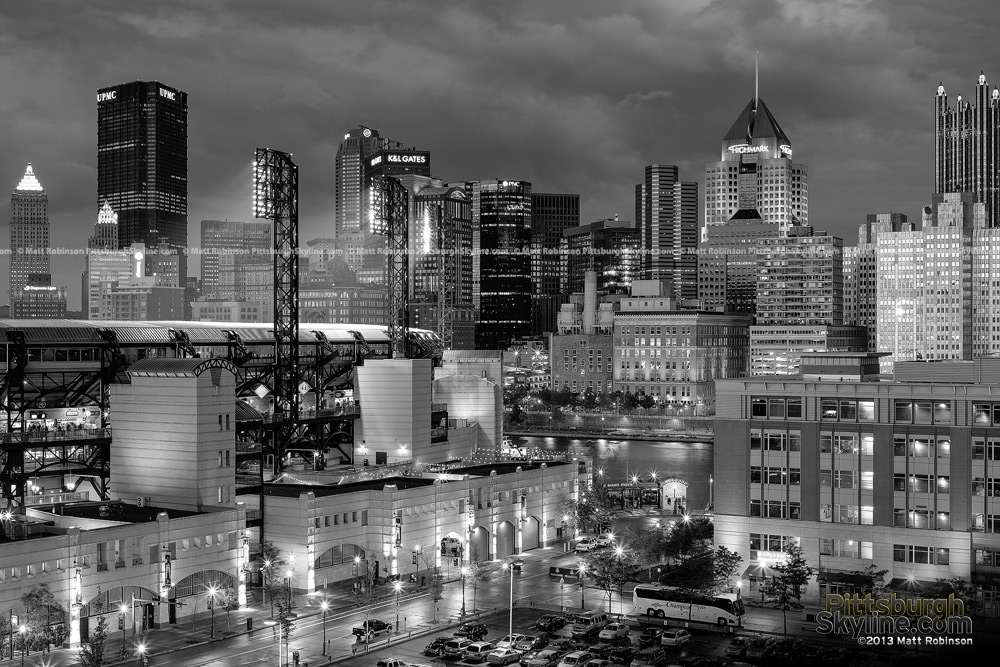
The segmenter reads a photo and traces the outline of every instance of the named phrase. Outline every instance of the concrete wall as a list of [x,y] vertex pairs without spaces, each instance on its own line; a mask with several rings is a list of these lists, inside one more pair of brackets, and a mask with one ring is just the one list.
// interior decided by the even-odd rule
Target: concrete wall
[[447,403],[449,418],[465,419],[478,424],[476,447],[480,450],[492,451],[500,447],[502,436],[502,393],[500,386],[485,378],[472,375],[446,375],[437,378],[433,384],[433,401]]
[[363,440],[365,451],[357,452],[374,464],[377,452],[386,452],[389,462],[417,459],[426,455],[430,446],[432,361],[428,359],[416,360],[383,360],[368,360],[356,369],[357,398],[360,402],[362,415],[355,428],[355,446],[359,448]]

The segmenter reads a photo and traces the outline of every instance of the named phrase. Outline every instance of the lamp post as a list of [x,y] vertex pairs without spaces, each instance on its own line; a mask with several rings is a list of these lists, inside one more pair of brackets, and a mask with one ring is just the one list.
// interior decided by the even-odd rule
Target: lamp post
[[146,648],[145,644],[139,644],[136,648],[137,653],[138,657],[137,659],[138,663],[141,667],[146,667],[148,664],[148,657],[146,654]]
[[514,568],[512,562],[508,562],[503,565],[503,569],[508,569],[510,573],[510,586],[509,609],[509,629],[508,634],[513,635],[512,628],[513,602],[513,578]]
[[618,571],[616,577],[618,581],[620,604],[620,619],[624,617],[623,610],[624,603],[622,590],[623,584],[623,576],[621,560],[624,552],[622,544],[615,547],[616,558],[618,565]]
[[397,580],[394,582],[395,598],[396,625],[394,626],[398,634],[399,630],[399,608],[400,600],[399,598],[401,590],[401,582]]
[[[281,659],[281,641],[280,630],[277,636],[278,648],[279,649],[278,654],[278,667],[281,667],[282,662]],[[281,627],[278,621],[270,619],[264,621],[264,625],[274,628],[276,626]]]
[[19,631],[21,642],[21,663],[22,667],[24,666],[24,661],[26,646],[26,637],[27,629],[26,625],[22,624],[19,627]]
[[322,654],[325,655],[326,646],[327,642],[326,634],[327,630],[327,615],[329,608],[329,604],[327,600],[324,600],[321,604],[321,608],[323,612],[323,643]]
[[122,641],[122,648],[121,650],[124,655],[125,652],[125,639],[126,635],[125,630],[125,620],[128,609],[126,605],[123,602],[120,606],[120,626],[122,630],[123,634]]
[[216,592],[216,588],[214,586],[210,586],[207,590],[207,605],[211,613],[210,639],[214,639],[214,604]]
[[460,613],[460,619],[464,619],[466,612],[466,595],[465,590],[466,576],[468,572],[468,567],[461,567],[462,593],[462,605]]
[[585,600],[584,596],[585,592],[584,583],[584,579],[586,571],[586,564],[581,562],[578,569],[579,575],[580,588],[581,596],[581,607],[584,611],[586,609],[585,604]]

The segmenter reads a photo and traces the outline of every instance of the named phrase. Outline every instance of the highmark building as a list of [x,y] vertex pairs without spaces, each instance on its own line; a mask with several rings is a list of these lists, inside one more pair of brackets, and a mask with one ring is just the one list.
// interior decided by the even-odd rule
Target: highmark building
[[995,612],[1000,601],[1000,399],[1000,359],[896,363],[895,381],[879,382],[878,353],[820,353],[803,355],[801,379],[768,377],[717,381],[715,482],[728,491],[715,499],[716,542],[740,554],[747,565],[741,576],[755,596],[789,544],[799,544],[818,575],[808,583],[805,600],[811,603],[827,593],[855,592],[861,583],[854,573],[870,565],[887,570],[886,583],[902,595],[918,595],[939,579],[960,578],[980,586],[987,612]]

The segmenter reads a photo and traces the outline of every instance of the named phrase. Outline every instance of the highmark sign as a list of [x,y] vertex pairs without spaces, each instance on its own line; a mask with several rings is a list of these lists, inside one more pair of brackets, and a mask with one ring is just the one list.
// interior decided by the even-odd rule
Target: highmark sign
[[764,145],[739,144],[728,147],[728,151],[737,154],[743,154],[766,153],[771,150],[768,146]]

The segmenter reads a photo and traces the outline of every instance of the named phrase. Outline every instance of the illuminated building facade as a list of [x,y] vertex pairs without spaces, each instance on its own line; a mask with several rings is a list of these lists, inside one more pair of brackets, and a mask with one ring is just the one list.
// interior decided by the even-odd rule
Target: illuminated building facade
[[530,335],[532,307],[531,259],[530,255],[532,212],[531,182],[503,180],[466,181],[465,188],[472,202],[473,302],[477,310],[476,348],[482,350],[507,349],[513,340]]
[[565,293],[584,292],[586,271],[592,270],[597,273],[597,291],[616,294],[627,294],[633,281],[640,278],[641,263],[640,246],[640,232],[631,221],[622,221],[615,219],[608,219],[566,229],[563,233],[560,261],[566,266],[562,271],[564,278],[561,289]]
[[955,108],[950,107],[944,85],[939,85],[935,98],[935,193],[967,192],[974,193],[976,202],[986,204],[987,227],[1000,227],[1000,131],[1000,92],[995,87],[991,90],[983,72],[978,77],[974,103],[957,96]]
[[188,185],[187,160],[187,93],[155,81],[136,81],[100,89],[97,93],[98,137],[98,206],[107,202],[118,215],[118,241],[120,250],[138,242],[152,248],[164,241],[175,249],[187,248],[187,207]]
[[48,217],[48,197],[29,164],[21,180],[11,196],[10,241],[10,317],[15,319],[24,318],[51,318],[64,317],[66,310],[66,289],[51,286],[50,259],[50,227]]
[[868,333],[868,352],[878,352],[877,343],[877,239],[881,233],[901,231],[907,222],[907,215],[899,213],[867,214],[866,222],[859,226],[858,245],[853,247],[844,247],[844,324],[865,327]]
[[364,126],[360,126],[345,134],[335,156],[334,175],[335,203],[334,224],[334,234],[338,239],[343,233],[362,232],[366,222],[367,203],[365,199],[365,176],[366,162],[370,156],[383,149],[405,149],[401,143],[387,138],[380,137],[378,131]]
[[673,165],[646,165],[644,181],[635,186],[635,219],[641,240],[642,276],[644,280],[669,280],[672,286],[670,297],[678,299],[693,299],[697,297],[698,195],[698,183],[680,182],[678,168]]
[[[910,362],[897,364],[895,382],[878,382],[877,354],[803,356],[803,378],[728,380],[717,382],[715,486],[727,492],[715,497],[715,542],[743,556],[744,595],[757,596],[786,545],[798,544],[819,576],[809,581],[803,601],[813,602],[830,593],[855,593],[862,582],[849,575],[875,563],[877,570],[888,569],[885,582],[900,594],[917,595],[939,579],[960,578],[983,587],[984,603],[995,610],[998,600],[997,575],[1000,571],[1000,498],[990,491],[1000,475],[994,447],[1000,436],[1000,413],[995,398],[1000,387],[983,378],[997,378],[997,359],[962,362]],[[854,376],[831,384],[830,379],[838,374]]]

